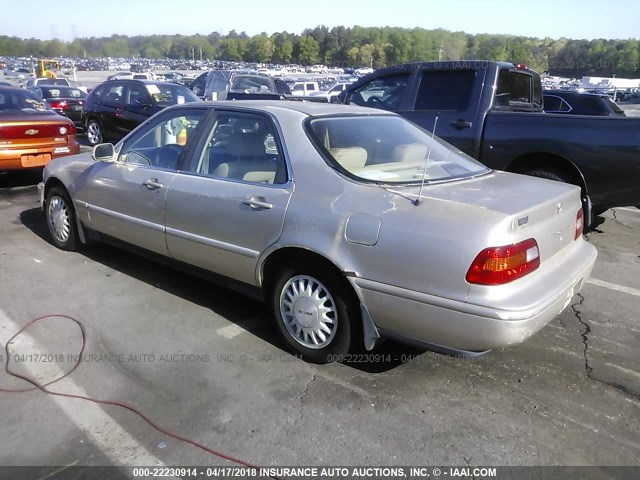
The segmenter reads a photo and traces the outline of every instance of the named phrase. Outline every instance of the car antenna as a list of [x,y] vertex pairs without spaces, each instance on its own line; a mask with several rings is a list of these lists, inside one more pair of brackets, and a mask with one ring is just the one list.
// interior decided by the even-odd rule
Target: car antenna
[[432,143],[429,148],[426,156],[424,170],[422,177],[421,184],[418,196],[414,202],[413,202],[415,206],[420,205],[421,201],[421,196],[424,185],[427,172],[428,165],[435,135],[435,132],[439,117],[436,115],[435,119],[431,137]]

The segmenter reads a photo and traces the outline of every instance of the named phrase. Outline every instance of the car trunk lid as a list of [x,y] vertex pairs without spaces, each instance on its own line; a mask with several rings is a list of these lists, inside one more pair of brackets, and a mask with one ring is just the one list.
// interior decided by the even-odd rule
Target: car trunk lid
[[[423,208],[429,208],[429,202],[441,202],[465,204],[464,215],[473,216],[469,220],[475,223],[485,220],[489,223],[504,225],[495,235],[494,245],[486,245],[486,247],[501,246],[506,238],[511,238],[514,243],[530,238],[535,239],[538,244],[541,262],[549,259],[574,243],[576,231],[576,221],[578,213],[581,209],[580,194],[578,187],[543,179],[501,172],[493,173],[465,181],[426,186],[422,195]],[[418,194],[419,188],[412,187],[407,193]]]

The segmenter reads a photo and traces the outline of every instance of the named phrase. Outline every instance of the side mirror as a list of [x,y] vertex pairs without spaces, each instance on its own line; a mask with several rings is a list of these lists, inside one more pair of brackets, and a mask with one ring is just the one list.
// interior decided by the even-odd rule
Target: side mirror
[[92,158],[96,161],[102,161],[109,162],[114,161],[115,157],[115,149],[113,144],[109,143],[102,143],[94,146],[92,152]]

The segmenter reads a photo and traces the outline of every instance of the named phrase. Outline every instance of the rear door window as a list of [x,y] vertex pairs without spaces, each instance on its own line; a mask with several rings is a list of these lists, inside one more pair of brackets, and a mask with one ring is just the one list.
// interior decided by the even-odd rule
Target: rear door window
[[503,69],[499,73],[494,105],[494,108],[517,107],[530,108],[534,106],[541,107],[541,91],[535,94],[536,101],[534,103],[534,85],[533,76],[524,73]]
[[476,75],[476,71],[472,70],[444,71],[431,71],[427,70],[422,73],[420,86],[418,91],[414,108],[416,110],[457,111],[464,111],[468,108],[472,90],[474,85]]

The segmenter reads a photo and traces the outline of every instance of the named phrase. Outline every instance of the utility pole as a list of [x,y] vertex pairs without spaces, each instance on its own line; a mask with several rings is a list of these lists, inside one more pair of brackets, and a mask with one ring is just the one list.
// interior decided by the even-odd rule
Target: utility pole
[[192,62],[195,62],[195,47],[192,46],[191,49],[192,58]]
[[444,50],[444,46],[442,45],[439,46],[438,55],[438,61],[441,61],[442,59],[442,55]]
[[202,46],[199,46],[200,60],[201,63],[202,61]]

